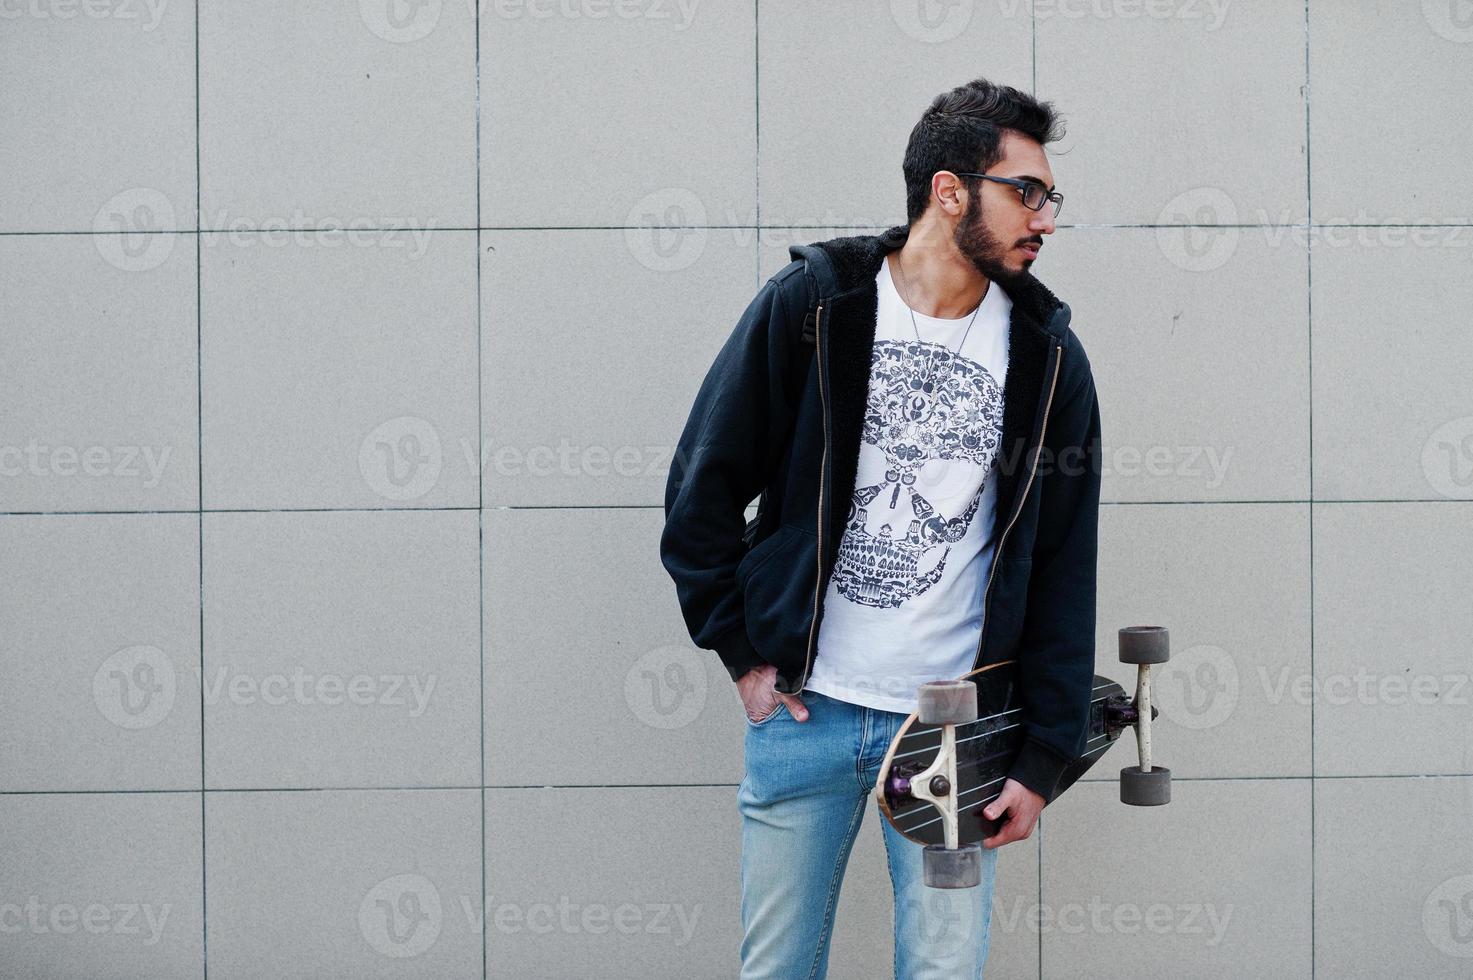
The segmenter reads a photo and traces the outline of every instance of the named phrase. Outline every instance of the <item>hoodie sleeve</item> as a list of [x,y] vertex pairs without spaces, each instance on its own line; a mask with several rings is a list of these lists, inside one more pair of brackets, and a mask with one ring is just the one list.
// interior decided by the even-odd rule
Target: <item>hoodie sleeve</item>
[[1082,379],[1053,408],[1039,462],[1040,510],[1022,632],[1019,644],[1019,694],[1025,716],[1024,745],[1008,776],[1052,802],[1060,774],[1079,756],[1087,726],[1095,666],[1096,593],[1098,517],[1102,463],[1099,404],[1087,357],[1075,338],[1075,348],[1082,363]]
[[766,485],[770,459],[793,424],[793,406],[785,373],[792,354],[782,287],[784,275],[770,277],[748,306],[704,377],[674,453],[666,485],[664,504],[666,519],[660,542],[661,563],[673,579],[685,624],[696,646],[715,651],[734,681],[764,662],[747,637],[742,594],[735,582],[736,567],[745,555],[745,510]]

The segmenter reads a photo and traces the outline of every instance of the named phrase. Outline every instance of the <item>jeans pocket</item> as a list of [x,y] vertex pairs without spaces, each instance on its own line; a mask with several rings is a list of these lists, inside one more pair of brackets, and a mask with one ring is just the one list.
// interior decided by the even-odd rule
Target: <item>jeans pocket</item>
[[747,717],[745,709],[743,713],[749,727],[757,727],[765,725],[775,718],[779,713],[787,710],[786,702],[781,699],[779,699],[775,707],[759,720],[753,721],[748,715]]

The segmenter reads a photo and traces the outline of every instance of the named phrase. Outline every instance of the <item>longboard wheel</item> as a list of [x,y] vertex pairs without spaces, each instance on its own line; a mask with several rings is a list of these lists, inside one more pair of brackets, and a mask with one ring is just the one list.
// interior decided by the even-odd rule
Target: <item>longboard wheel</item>
[[917,714],[919,723],[927,725],[966,724],[978,719],[977,688],[973,681],[964,679],[925,682],[917,690]]
[[930,887],[955,889],[975,887],[980,884],[981,845],[973,842],[951,850],[940,845],[925,845],[923,853],[924,884]]
[[1169,637],[1167,628],[1156,626],[1132,626],[1119,629],[1119,659],[1124,664],[1159,664],[1169,661]]
[[1120,770],[1120,798],[1122,803],[1135,806],[1149,806],[1169,804],[1171,793],[1171,783],[1170,768],[1153,766],[1150,771],[1145,771],[1139,766],[1128,766]]

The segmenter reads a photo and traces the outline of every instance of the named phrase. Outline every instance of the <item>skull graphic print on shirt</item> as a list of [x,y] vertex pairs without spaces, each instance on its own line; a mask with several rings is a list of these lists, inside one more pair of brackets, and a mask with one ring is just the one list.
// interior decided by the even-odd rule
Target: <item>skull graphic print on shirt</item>
[[916,686],[928,680],[956,678],[971,669],[983,624],[982,594],[992,555],[996,504],[996,467],[1001,441],[1011,302],[1001,284],[989,283],[975,314],[948,320],[910,313],[890,276],[892,257],[882,263],[876,278],[876,324],[854,492],[845,509],[836,564],[827,584],[814,659],[806,687],[835,698],[891,711],[914,711]]
[[1002,388],[983,365],[933,344],[885,340],[874,344],[862,442],[884,454],[885,465],[881,481],[855,489],[834,575],[839,593],[852,601],[869,606],[894,607],[922,593],[942,577],[951,547],[962,539],[976,515],[983,489],[981,480],[963,512],[947,514],[928,498],[927,472],[940,475],[932,463],[971,462],[984,474],[992,465],[1001,438]]

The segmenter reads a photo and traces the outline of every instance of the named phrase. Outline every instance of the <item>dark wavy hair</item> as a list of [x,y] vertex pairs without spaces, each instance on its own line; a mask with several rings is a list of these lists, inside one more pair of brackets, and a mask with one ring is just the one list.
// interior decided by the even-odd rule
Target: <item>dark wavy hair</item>
[[995,84],[979,77],[936,97],[911,131],[903,163],[907,195],[907,223],[913,225],[929,206],[932,176],[939,170],[984,172],[999,161],[1002,130],[1012,129],[1045,145],[1063,136],[1062,122],[1053,106],[1013,87]]

